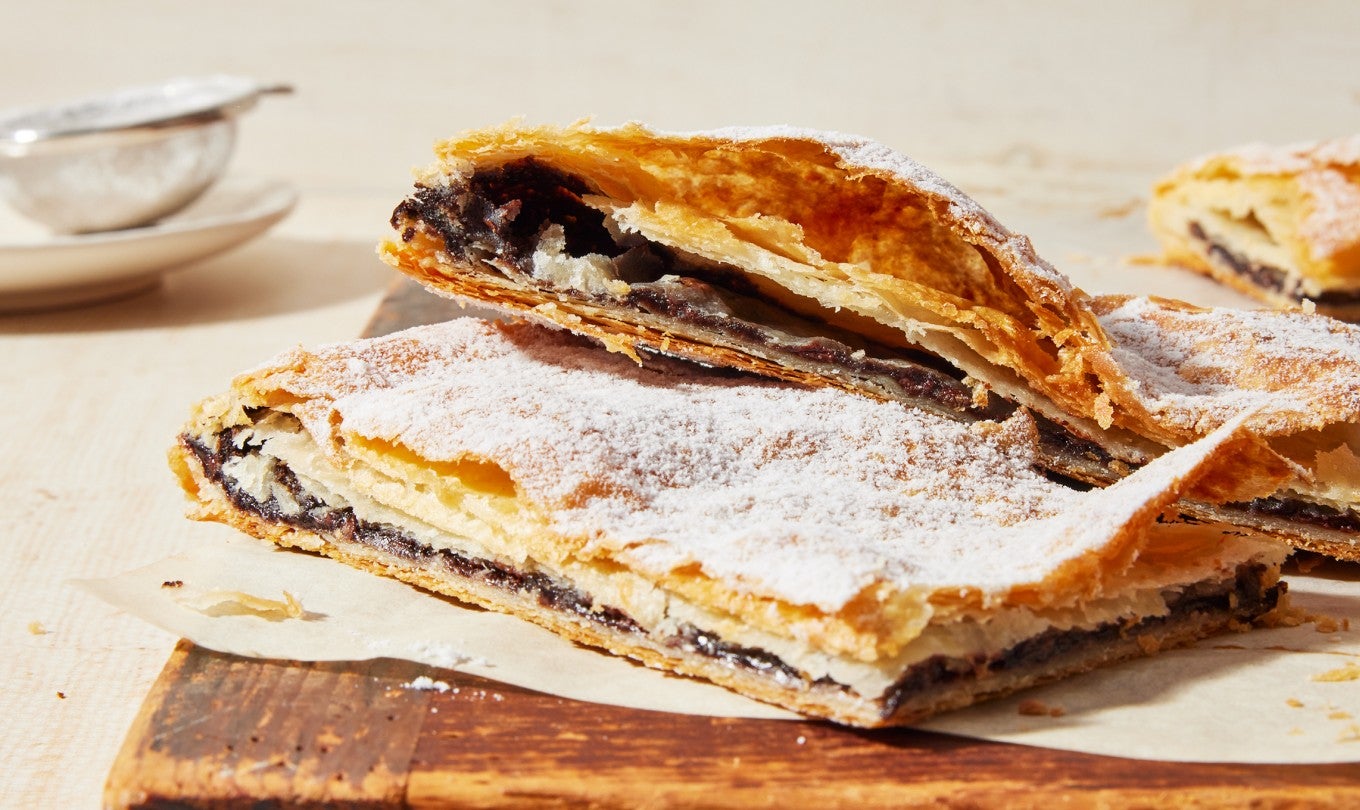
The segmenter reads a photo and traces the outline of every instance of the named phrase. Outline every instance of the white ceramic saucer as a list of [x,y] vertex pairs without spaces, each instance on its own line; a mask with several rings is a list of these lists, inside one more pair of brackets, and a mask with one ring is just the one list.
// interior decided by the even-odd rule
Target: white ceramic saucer
[[126,230],[75,235],[53,235],[7,211],[0,215],[0,312],[26,311],[83,304],[129,294],[155,285],[165,273],[236,246],[264,232],[289,212],[298,198],[295,188],[283,182],[228,177],[216,184],[192,205],[150,226]]

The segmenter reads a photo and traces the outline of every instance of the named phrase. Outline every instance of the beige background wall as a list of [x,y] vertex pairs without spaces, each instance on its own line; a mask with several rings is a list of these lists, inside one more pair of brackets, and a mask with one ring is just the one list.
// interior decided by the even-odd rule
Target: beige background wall
[[238,167],[328,190],[403,188],[409,166],[424,160],[433,139],[521,114],[539,122],[566,122],[591,113],[606,123],[637,118],[668,128],[689,129],[737,123],[787,123],[867,134],[929,162],[967,160],[1157,168],[1200,152],[1250,140],[1285,141],[1360,132],[1360,4],[1343,0],[1095,3],[1078,0],[914,2],[638,2],[269,2],[24,3],[3,34],[6,63],[23,67],[0,81],[0,108],[179,74],[221,71],[295,83],[299,95],[250,119]]

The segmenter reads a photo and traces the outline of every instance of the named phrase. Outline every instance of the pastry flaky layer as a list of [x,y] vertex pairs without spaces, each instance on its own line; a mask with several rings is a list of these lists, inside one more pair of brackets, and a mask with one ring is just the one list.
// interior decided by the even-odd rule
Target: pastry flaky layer
[[1254,145],[1207,156],[1177,168],[1154,187],[1148,218],[1169,259],[1187,266],[1272,305],[1293,308],[1306,300],[1314,303],[1318,311],[1350,319],[1360,318],[1360,135],[1342,139],[1281,146]]
[[1294,478],[1263,499],[1221,507],[1186,502],[1184,511],[1279,533],[1305,548],[1360,558],[1360,432],[1360,328],[1321,317],[1201,310],[1163,299],[1089,298],[1035,254],[1028,240],[1007,230],[969,198],[918,164],[880,145],[852,137],[779,128],[664,135],[635,124],[613,129],[510,126],[462,135],[437,147],[438,158],[391,218],[399,236],[379,251],[390,264],[446,296],[487,304],[590,336],[631,357],[644,350],[817,386],[828,386],[905,402],[963,422],[1002,422],[1022,406],[1035,416],[1044,468],[1103,486],[1170,449],[1194,441],[1239,416],[1297,466]]
[[1163,515],[1179,498],[1242,499],[1273,488],[1292,468],[1235,420],[1198,442],[1168,453],[1107,489],[1074,490],[1035,469],[1041,442],[1033,420],[1021,410],[1005,421],[968,424],[899,403],[722,372],[653,357],[639,365],[560,331],[459,319],[380,338],[290,353],[235,380],[229,393],[202,403],[170,456],[197,518],[223,521],[278,544],[307,549],[541,624],[567,637],[665,669],[693,675],[804,713],[867,727],[899,723],[1246,623],[1275,605],[1284,544],[1217,524],[1164,522]]

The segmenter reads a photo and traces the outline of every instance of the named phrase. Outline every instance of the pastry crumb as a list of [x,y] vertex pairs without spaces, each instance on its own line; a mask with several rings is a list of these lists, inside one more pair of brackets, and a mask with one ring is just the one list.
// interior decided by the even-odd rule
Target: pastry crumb
[[1296,550],[1289,559],[1300,572],[1305,574],[1309,573],[1323,563],[1325,558],[1321,555],[1303,551]]
[[1161,649],[1161,644],[1158,639],[1148,636],[1137,636],[1136,642],[1144,654],[1149,656],[1158,654]]
[[1302,708],[1305,704],[1301,701],[1295,698],[1290,697],[1285,701],[1286,705],[1295,708]]
[[67,698],[66,694],[62,691],[56,691],[57,698],[64,700]]
[[1134,254],[1123,257],[1123,261],[1127,264],[1137,266],[1162,265],[1165,261],[1161,255],[1149,254]]
[[182,580],[168,580],[162,582],[160,587],[165,588],[180,588],[184,584]]
[[1360,665],[1355,662],[1347,662],[1345,666],[1314,675],[1311,679],[1317,682],[1339,682],[1360,680]]
[[304,618],[306,613],[298,599],[286,590],[282,592],[283,599],[279,600],[262,597],[236,590],[214,590],[205,594],[199,599],[194,600],[203,606],[196,608],[201,612],[211,616],[238,615],[254,615],[272,621]]
[[1336,632],[1339,627],[1339,622],[1331,617],[1322,617],[1314,623],[1314,628],[1317,633],[1331,633]]
[[38,621],[31,621],[27,627],[29,633],[36,636],[45,635],[50,632]]
[[1023,701],[1018,705],[1017,710],[1019,714],[1027,716],[1037,716],[1060,717],[1066,713],[1063,708],[1055,706],[1051,707],[1044,703],[1037,700],[1029,699]]
[[1338,710],[1328,714],[1328,719],[1335,720],[1346,720],[1354,718],[1349,712]]
[[1112,218],[1114,219],[1126,217],[1141,210],[1145,203],[1141,198],[1133,197],[1121,203],[1106,206],[1100,209],[1096,212],[1098,217],[1103,218]]
[[1288,600],[1288,593],[1275,609],[1257,619],[1254,625],[1265,628],[1287,628],[1312,623],[1318,633],[1333,633],[1349,629],[1349,621],[1344,617],[1335,617],[1324,614],[1309,612],[1294,606]]

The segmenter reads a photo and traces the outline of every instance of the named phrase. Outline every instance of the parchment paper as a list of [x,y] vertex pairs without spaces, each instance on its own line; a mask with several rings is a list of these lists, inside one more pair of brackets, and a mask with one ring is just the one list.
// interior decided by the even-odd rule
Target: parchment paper
[[[570,698],[651,710],[752,718],[794,718],[790,713],[749,700],[703,682],[668,675],[576,646],[521,620],[473,608],[320,557],[279,550],[242,537],[206,546],[109,579],[80,581],[82,586],[114,605],[207,648],[247,656],[304,660],[360,660],[386,656],[422,662]],[[1313,624],[1221,636],[1189,649],[1170,651],[934,719],[921,728],[978,738],[1141,759],[1267,763],[1360,761],[1360,679],[1320,680],[1360,673],[1360,568],[1337,565],[1290,578],[1294,604],[1308,612],[1349,620],[1353,629],[1323,633]],[[287,591],[302,605],[301,617],[241,610],[224,594],[233,590],[276,601]],[[1060,711],[1060,716],[1021,714],[1020,705]]]

